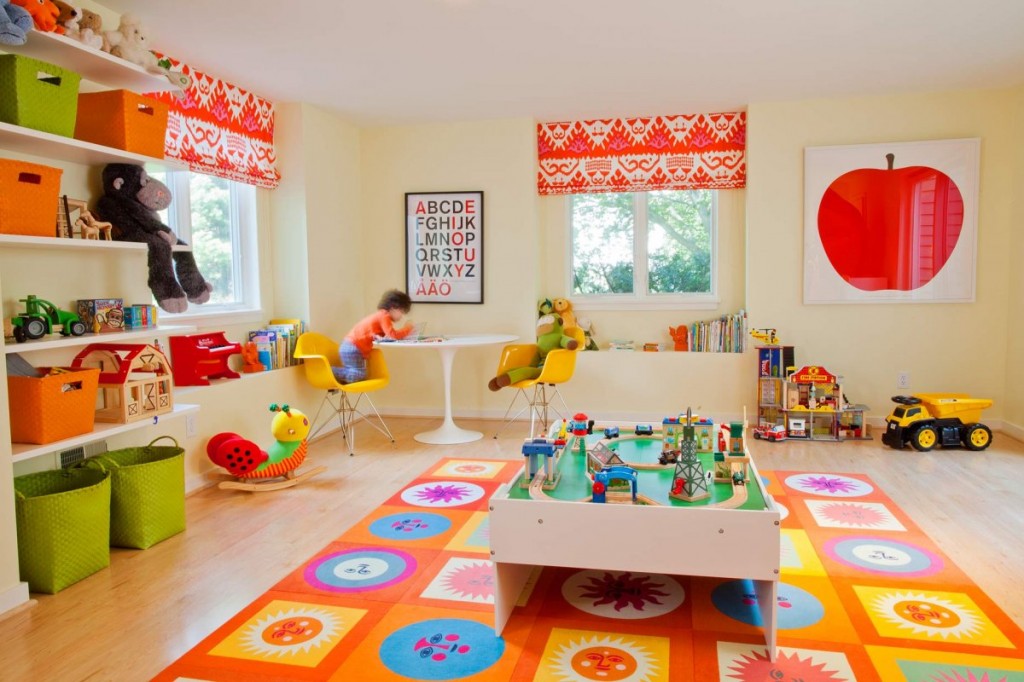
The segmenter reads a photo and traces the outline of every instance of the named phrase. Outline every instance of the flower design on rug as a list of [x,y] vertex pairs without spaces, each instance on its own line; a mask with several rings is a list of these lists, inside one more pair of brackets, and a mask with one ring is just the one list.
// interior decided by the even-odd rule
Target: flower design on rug
[[744,654],[734,662],[729,669],[730,673],[726,679],[748,682],[761,682],[767,680],[783,682],[844,682],[849,679],[836,671],[827,669],[827,663],[814,663],[811,657],[802,658],[795,652],[791,654],[780,652],[775,662],[771,662],[766,651],[756,652]]
[[800,484],[802,488],[811,492],[832,494],[839,493],[849,493],[856,490],[856,486],[847,479],[824,476],[809,476],[804,478],[802,483]]
[[654,679],[659,670],[655,657],[644,647],[621,636],[595,635],[572,638],[562,644],[554,651],[547,664],[551,677],[562,682],[576,682],[583,680],[614,682],[647,682]]
[[584,570],[574,574],[563,583],[562,594],[568,603],[585,612],[600,616],[621,619],[644,619],[663,615],[677,609],[684,601],[685,593],[681,585],[672,577],[654,574],[593,570]]
[[969,638],[981,632],[983,625],[977,614],[951,601],[935,595],[927,595],[919,593],[894,592],[877,596],[872,605],[873,609],[887,621],[902,630],[909,630],[916,634],[924,634],[930,637],[939,636],[945,640],[951,637],[955,639]]
[[250,654],[283,657],[294,656],[317,648],[334,639],[340,631],[343,625],[337,616],[325,610],[314,608],[296,609],[295,608],[269,614],[251,625],[241,636],[241,643],[243,650]]
[[875,488],[868,482],[855,478],[838,474],[803,473],[788,476],[785,480],[785,485],[794,490],[808,494],[835,497],[859,497],[870,494]]
[[869,502],[806,500],[805,503],[818,525],[824,527],[903,531],[907,530],[902,523],[894,516],[884,504]]
[[933,675],[927,682],[1008,682],[1006,675],[999,678],[991,678],[987,672],[983,673],[981,677],[977,677],[974,672],[967,670],[965,676],[958,671],[954,671]]
[[451,507],[465,505],[481,499],[485,493],[484,489],[476,484],[451,481],[440,481],[435,483],[424,483],[410,487],[402,492],[401,499],[405,502],[416,506],[435,507]]
[[488,561],[479,561],[458,567],[445,577],[442,583],[445,588],[462,597],[466,598],[486,600],[494,597],[494,584],[493,565]]

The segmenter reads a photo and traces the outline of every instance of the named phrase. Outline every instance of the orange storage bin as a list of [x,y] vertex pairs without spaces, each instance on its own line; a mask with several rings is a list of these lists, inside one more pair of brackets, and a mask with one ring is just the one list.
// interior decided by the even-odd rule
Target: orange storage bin
[[60,190],[61,169],[9,159],[0,159],[0,233],[56,237],[58,199]]
[[74,138],[156,158],[164,158],[164,146],[168,117],[168,107],[166,103],[125,90],[115,90],[102,92],[78,94],[78,110]]
[[[12,442],[21,443],[46,444],[90,432],[94,429],[99,369],[71,369],[42,377],[8,376],[10,424]],[[45,372],[49,368],[39,368]]]

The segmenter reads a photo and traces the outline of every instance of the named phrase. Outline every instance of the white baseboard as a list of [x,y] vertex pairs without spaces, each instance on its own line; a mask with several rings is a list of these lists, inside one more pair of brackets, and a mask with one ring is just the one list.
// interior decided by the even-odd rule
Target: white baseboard
[[1008,421],[1003,421],[998,428],[994,426],[992,428],[999,431],[1004,434],[1019,441],[1024,442],[1024,427]]
[[[611,411],[598,414],[588,414],[588,417],[600,422],[650,422],[668,415],[654,415],[650,412]],[[443,409],[429,408],[416,408],[389,407],[380,409],[382,416],[433,418],[443,418],[444,414]],[[470,410],[466,409],[453,410],[453,419],[477,419],[500,420],[505,416],[505,409]],[[716,413],[715,416],[726,421],[740,421],[744,418],[742,413]],[[520,421],[529,421],[529,412],[525,412],[516,419]],[[571,418],[573,414],[567,414],[565,418]],[[556,414],[552,413],[552,419],[557,418]]]
[[12,610],[29,602],[29,593],[28,584],[24,582],[20,582],[1,592],[0,593],[0,616],[1,616]]

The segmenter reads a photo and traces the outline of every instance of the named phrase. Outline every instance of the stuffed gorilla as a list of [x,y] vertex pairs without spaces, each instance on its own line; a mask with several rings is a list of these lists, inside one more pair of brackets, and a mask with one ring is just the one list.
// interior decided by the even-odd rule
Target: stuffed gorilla
[[148,247],[149,286],[160,308],[171,313],[182,313],[188,308],[188,302],[202,304],[209,300],[212,287],[201,275],[191,252],[172,252],[172,245],[185,245],[159,218],[157,211],[167,208],[171,202],[171,193],[164,184],[148,176],[142,166],[127,164],[109,164],[104,168],[102,177],[104,194],[97,203],[97,212],[101,220],[112,223],[114,238],[118,240],[146,243]]

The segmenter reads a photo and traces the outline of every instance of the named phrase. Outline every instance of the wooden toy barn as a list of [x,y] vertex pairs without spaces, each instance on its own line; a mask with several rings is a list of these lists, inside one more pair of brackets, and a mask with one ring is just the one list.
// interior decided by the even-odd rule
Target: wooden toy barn
[[171,366],[165,355],[157,347],[147,344],[98,343],[87,345],[75,358],[71,366],[78,368],[92,367],[100,369],[99,387],[96,422],[128,423],[171,412],[173,408]]

